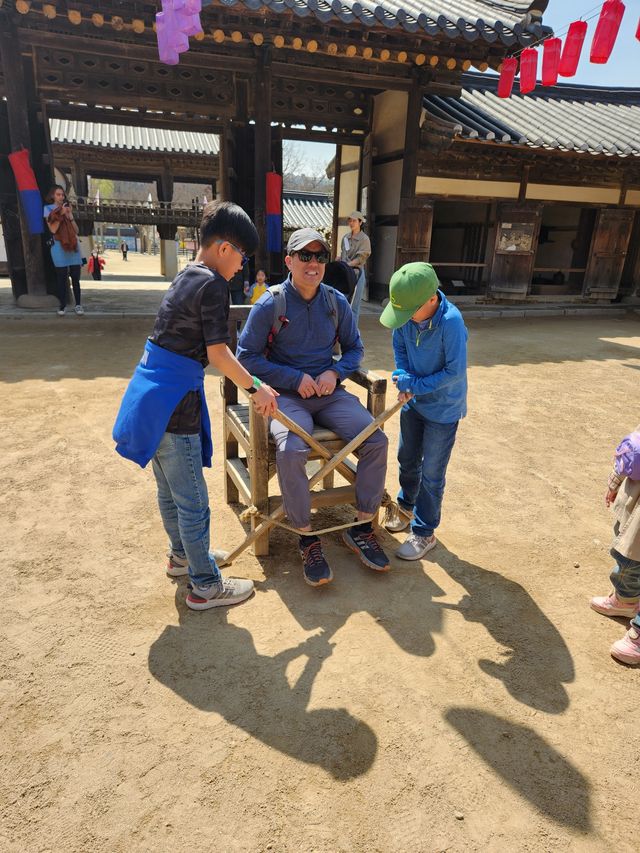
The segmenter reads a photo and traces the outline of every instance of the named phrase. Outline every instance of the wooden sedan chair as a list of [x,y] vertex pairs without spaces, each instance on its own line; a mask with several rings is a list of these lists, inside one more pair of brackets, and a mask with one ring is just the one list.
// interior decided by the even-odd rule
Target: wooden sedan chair
[[[220,382],[223,399],[223,429],[225,501],[229,504],[241,502],[248,507],[255,507],[262,514],[267,515],[282,503],[280,495],[270,495],[269,484],[276,474],[275,445],[270,435],[267,420],[257,414],[247,398],[238,400],[238,390],[234,383],[223,377]],[[387,381],[370,371],[356,370],[348,379],[367,389],[367,408],[374,418],[384,413]],[[351,484],[335,487],[334,473],[330,472],[322,481],[323,489],[312,492],[312,507],[324,507],[355,503],[355,486]],[[239,331],[246,320],[251,306],[231,306],[229,315],[230,349],[235,352]],[[332,455],[345,447],[346,443],[330,430],[317,426],[311,436]],[[253,542],[253,550],[256,555],[269,555],[269,530]],[[344,463],[353,476],[356,464],[347,458]],[[322,459],[320,453],[312,449],[308,459]],[[253,516],[251,520],[252,530],[259,524],[259,517]]]

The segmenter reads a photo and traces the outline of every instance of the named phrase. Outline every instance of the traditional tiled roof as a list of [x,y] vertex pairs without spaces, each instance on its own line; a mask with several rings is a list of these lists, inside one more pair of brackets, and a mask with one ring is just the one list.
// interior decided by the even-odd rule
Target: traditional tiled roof
[[308,227],[322,230],[331,229],[333,221],[333,201],[328,195],[301,192],[285,191],[283,195],[283,222],[284,228],[294,230],[299,228]]
[[216,156],[219,151],[218,135],[188,131],[180,131],[68,120],[50,119],[51,139],[53,143],[85,145],[127,151],[142,151],[176,153],[209,156]]
[[428,114],[437,125],[446,124],[457,138],[486,140],[496,143],[615,156],[640,156],[640,89],[622,88],[608,88],[562,84],[552,87],[539,87],[532,93],[522,96],[517,93],[517,82],[511,97],[504,99],[498,98],[496,92],[498,78],[486,75],[467,74],[462,77],[463,89],[460,98],[432,96],[425,97],[424,106]]
[[[345,24],[359,24],[369,28],[379,25],[392,29],[401,28],[410,33],[423,33],[432,37],[444,36],[453,40],[462,38],[471,42],[481,39],[489,43],[499,41],[508,46],[518,43],[527,44],[550,33],[550,29],[536,23],[526,26],[523,22],[529,7],[537,5],[530,2],[499,2],[493,0],[378,0],[297,0],[219,0],[224,7],[231,7],[241,4],[254,11],[266,8],[275,13],[291,12],[300,17],[314,16],[323,23],[339,21]],[[538,7],[547,5],[539,2]]]

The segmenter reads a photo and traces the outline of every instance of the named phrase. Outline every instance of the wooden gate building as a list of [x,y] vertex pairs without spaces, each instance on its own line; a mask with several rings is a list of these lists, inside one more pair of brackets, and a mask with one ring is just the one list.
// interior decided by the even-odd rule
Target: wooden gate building
[[[638,281],[639,135],[639,92],[609,92],[563,85],[502,101],[495,96],[495,79],[481,72],[498,69],[504,57],[550,35],[542,20],[547,1],[496,3],[492,0],[414,0],[366,6],[354,0],[214,0],[203,7],[202,28],[176,67],[159,63],[153,28],[156,2],[6,0],[0,6],[0,154],[28,147],[42,191],[51,183],[55,158],[49,131],[51,119],[215,134],[220,148],[211,176],[219,197],[237,201],[250,213],[263,239],[255,262],[276,276],[282,269],[282,255],[266,255],[266,172],[281,171],[283,139],[328,141],[336,145],[333,243],[338,246],[352,208],[365,210],[374,247],[368,276],[372,297],[384,298],[393,267],[412,258],[430,258],[450,292],[495,298],[543,298],[564,294],[575,298],[612,299],[630,292]],[[14,291],[23,305],[37,305],[47,300],[42,239],[29,235],[20,213],[6,157],[0,156],[0,209]],[[173,175],[164,165],[156,178],[160,201],[171,204]],[[165,223],[161,238],[172,241],[175,226]],[[155,168],[150,157],[145,163],[145,175]],[[89,216],[81,226],[91,234]],[[81,180],[83,162],[75,165]]]

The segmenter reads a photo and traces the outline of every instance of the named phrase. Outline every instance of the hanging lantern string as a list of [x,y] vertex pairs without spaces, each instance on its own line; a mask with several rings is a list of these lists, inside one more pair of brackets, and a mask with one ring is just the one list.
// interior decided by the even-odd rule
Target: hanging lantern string
[[[599,16],[603,4],[601,3],[597,6],[593,7],[583,14],[578,18],[573,20],[579,20],[587,22]],[[544,42],[548,37],[540,38],[528,45],[508,55],[518,58],[524,49],[535,47]],[[552,37],[563,38],[567,34],[572,21],[562,27],[560,33],[554,33]]]

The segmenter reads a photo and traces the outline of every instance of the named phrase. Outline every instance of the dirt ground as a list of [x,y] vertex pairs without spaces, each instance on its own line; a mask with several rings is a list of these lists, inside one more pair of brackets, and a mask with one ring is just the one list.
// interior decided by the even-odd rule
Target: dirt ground
[[[227,612],[192,613],[184,606],[185,583],[172,583],[164,574],[165,539],[155,504],[153,475],[116,456],[109,432],[151,321],[86,318],[2,321],[0,332],[2,492],[0,502],[4,572],[0,605],[0,849],[9,853],[128,853],[132,851],[293,851],[306,853],[435,853],[439,851],[625,851],[635,849],[640,788],[637,709],[639,671],[614,663],[607,650],[626,625],[590,612],[588,597],[608,590],[610,519],[602,500],[613,447],[639,420],[640,321],[636,318],[470,321],[469,415],[461,425],[449,472],[439,547],[415,565],[392,559],[392,572],[381,577],[360,567],[334,534],[325,545],[337,579],[320,592],[304,585],[292,536],[279,530],[268,559],[243,554],[233,572],[255,579],[256,597]],[[244,536],[237,509],[223,505],[219,451],[209,478],[215,546],[230,549]],[[388,376],[393,364],[388,336],[370,315],[363,320],[368,366]],[[219,446],[218,379],[210,374],[206,385]],[[391,493],[398,487],[393,457],[386,482]],[[397,420],[388,425],[393,454],[397,445]],[[347,508],[332,517],[348,520]]]

